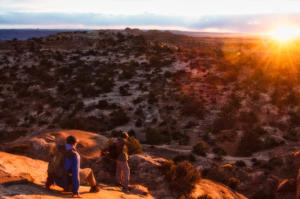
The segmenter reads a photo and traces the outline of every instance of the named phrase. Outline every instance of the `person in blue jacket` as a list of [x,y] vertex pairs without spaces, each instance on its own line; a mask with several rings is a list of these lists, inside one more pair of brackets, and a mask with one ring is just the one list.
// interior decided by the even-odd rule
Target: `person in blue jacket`
[[80,156],[76,149],[76,144],[77,146],[78,140],[73,136],[68,136],[66,140],[65,149],[64,169],[65,173],[62,178],[55,178],[54,180],[56,185],[63,187],[65,191],[71,191],[72,189],[73,197],[80,197],[78,190],[79,191],[80,182],[85,181],[89,182],[88,183],[91,187],[90,192],[96,192],[100,191],[100,189],[97,185],[94,175],[91,169],[89,168],[84,169],[80,169]]

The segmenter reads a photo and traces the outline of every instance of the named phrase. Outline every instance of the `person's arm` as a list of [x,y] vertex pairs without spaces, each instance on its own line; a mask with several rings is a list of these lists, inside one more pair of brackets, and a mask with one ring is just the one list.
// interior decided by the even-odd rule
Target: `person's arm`
[[79,161],[80,161],[78,155],[75,155],[72,162],[72,187],[73,195],[78,195],[79,193],[78,194],[79,186],[79,168],[80,170]]

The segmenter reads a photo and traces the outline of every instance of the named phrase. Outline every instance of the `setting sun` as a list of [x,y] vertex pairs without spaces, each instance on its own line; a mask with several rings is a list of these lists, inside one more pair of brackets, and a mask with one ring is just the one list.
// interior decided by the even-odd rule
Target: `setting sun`
[[293,28],[294,27],[282,26],[284,27],[280,27],[269,33],[273,38],[282,42],[284,42],[289,41],[295,39],[298,35],[299,37],[300,33],[299,29]]

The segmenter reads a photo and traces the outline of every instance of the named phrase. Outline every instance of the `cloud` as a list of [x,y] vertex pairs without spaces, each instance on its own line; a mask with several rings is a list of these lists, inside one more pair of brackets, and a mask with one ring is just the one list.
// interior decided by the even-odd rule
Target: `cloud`
[[14,25],[15,26],[33,25],[37,27],[45,25],[60,26],[67,24],[70,26],[78,26],[80,25],[85,27],[108,26],[156,26],[181,27],[186,29],[199,30],[214,30],[251,33],[258,32],[263,32],[276,26],[290,24],[295,26],[299,26],[300,14],[271,14],[249,15],[236,15],[204,16],[196,18],[189,18],[177,16],[157,15],[148,13],[133,15],[113,15],[89,13],[59,13],[55,12],[41,13],[13,12],[0,13],[0,23],[1,27]]
[[29,13],[12,12],[0,14],[0,24],[15,25],[36,25],[49,24],[54,25],[67,24],[71,24],[78,25],[76,24],[94,25],[110,25],[114,26],[117,25],[185,25],[184,20],[179,17],[163,16],[150,14],[128,15],[110,15],[87,13],[78,13],[74,14],[62,13]]

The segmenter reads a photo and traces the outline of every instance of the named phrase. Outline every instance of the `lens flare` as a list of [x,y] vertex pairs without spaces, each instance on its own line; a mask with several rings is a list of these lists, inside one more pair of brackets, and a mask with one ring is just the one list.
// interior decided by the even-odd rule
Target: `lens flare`
[[281,42],[287,42],[293,40],[300,35],[300,30],[292,27],[286,26],[282,26],[284,27],[280,27],[269,33],[272,38]]

